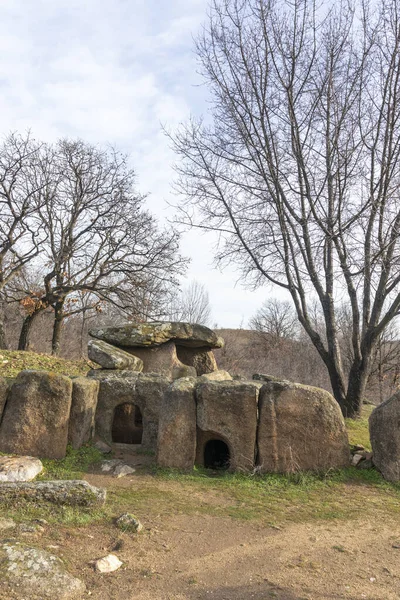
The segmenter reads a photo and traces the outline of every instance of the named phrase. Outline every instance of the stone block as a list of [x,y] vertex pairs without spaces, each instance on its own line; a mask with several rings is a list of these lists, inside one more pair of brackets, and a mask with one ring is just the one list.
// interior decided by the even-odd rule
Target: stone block
[[3,413],[7,399],[8,394],[9,390],[9,386],[7,381],[4,377],[0,377],[0,424],[1,422]]
[[11,387],[0,427],[0,451],[6,453],[33,456],[43,458],[59,459],[65,457],[68,438],[68,426],[72,397],[72,379],[51,372],[33,371],[26,371],[19,373]]
[[287,382],[271,381],[263,386],[260,391],[259,409],[258,444],[258,462],[261,472],[275,472],[286,473],[311,470],[323,470],[348,466],[350,462],[350,454],[345,423],[338,404],[328,392],[318,388]]
[[392,396],[374,409],[369,418],[369,423],[370,437],[373,454],[373,463],[386,480],[394,482],[400,481],[400,391]]
[[97,380],[85,377],[77,377],[71,380],[73,385],[72,392],[72,400],[69,423],[68,436],[68,441],[75,450],[92,439],[94,431],[95,414],[96,410],[99,385]]
[[186,470],[193,469],[196,450],[196,411],[195,392],[196,378],[183,378],[173,382],[165,392],[160,407],[160,413],[157,450],[157,464],[162,467],[168,467]]
[[254,466],[257,423],[257,408],[258,388],[250,383],[234,381],[210,381],[199,384],[196,389],[197,405],[197,423],[198,429],[196,459],[197,464],[204,465],[208,449],[212,448],[212,440],[220,441],[227,445],[229,452],[229,470],[251,471]]
[[128,370],[138,371],[139,372],[143,370],[143,363],[141,359],[112,345],[100,340],[89,340],[88,345],[88,355],[89,359],[98,364],[105,369]]
[[218,370],[217,363],[213,352],[209,347],[197,348],[192,348],[181,346],[177,346],[177,356],[180,361],[186,365],[194,367],[198,376],[205,374],[211,373]]

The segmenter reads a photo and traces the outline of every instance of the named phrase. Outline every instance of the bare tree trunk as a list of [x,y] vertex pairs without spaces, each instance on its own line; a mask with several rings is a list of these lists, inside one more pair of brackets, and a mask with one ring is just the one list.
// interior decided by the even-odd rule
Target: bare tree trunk
[[23,351],[27,350],[29,342],[29,337],[31,330],[33,324],[40,311],[37,311],[27,315],[24,320],[23,323],[20,334],[18,346],[18,350]]
[[64,317],[63,311],[64,301],[61,301],[56,303],[54,307],[55,315],[54,323],[53,327],[52,344],[52,355],[58,355],[60,350],[61,340],[62,328]]

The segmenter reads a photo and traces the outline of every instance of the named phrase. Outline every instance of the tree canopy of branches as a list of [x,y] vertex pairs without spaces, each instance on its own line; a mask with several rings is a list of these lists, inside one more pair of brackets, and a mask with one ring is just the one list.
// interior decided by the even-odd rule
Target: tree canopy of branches
[[205,325],[209,325],[211,318],[211,307],[209,299],[209,295],[204,285],[194,280],[177,295],[173,298],[171,306],[168,312],[171,319],[176,321],[180,321]]
[[278,341],[282,339],[294,339],[296,335],[298,327],[298,319],[292,303],[286,300],[281,300],[277,298],[268,298],[256,312],[250,321],[250,327],[262,334],[266,334],[273,339]]
[[[299,320],[328,369],[334,395],[346,416],[359,414],[375,346],[382,332],[400,311],[400,6],[399,0],[354,0],[317,3],[313,0],[213,0],[208,23],[196,44],[203,75],[211,94],[211,120],[190,122],[173,137],[173,145],[180,156],[178,188],[186,196],[181,205],[182,221],[219,232],[221,241],[217,259],[239,263],[247,280],[258,283],[268,282],[289,291]],[[350,305],[353,358],[347,379],[344,374],[337,322],[337,306],[344,301]],[[320,336],[310,317],[310,303],[317,299],[324,317],[325,336]]]
[[38,314],[49,308],[54,310],[53,353],[59,352],[61,324],[65,318],[82,311],[101,310],[102,303],[111,303],[129,316],[145,319],[157,312],[163,295],[167,295],[176,283],[175,276],[183,270],[185,262],[178,253],[178,235],[172,227],[167,231],[159,230],[154,217],[144,209],[144,198],[135,191],[133,171],[128,167],[126,157],[111,149],[102,150],[81,141],[60,140],[54,147],[43,144],[29,168],[35,177],[46,178],[42,202],[36,205],[34,217],[39,223],[43,239],[39,255],[10,287],[12,296],[20,300],[26,311],[19,342],[19,349],[26,349],[31,327]]

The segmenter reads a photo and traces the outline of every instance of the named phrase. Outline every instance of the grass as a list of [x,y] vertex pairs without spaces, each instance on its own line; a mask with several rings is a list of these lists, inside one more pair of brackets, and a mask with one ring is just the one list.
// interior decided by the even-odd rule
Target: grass
[[345,419],[347,429],[349,437],[349,441],[350,445],[363,445],[367,450],[371,450],[371,446],[370,442],[369,435],[368,419],[371,413],[375,406],[369,405],[363,405],[360,418],[354,419]]
[[55,373],[72,377],[75,376],[84,375],[92,368],[92,364],[88,361],[83,359],[79,360],[68,360],[50,355],[27,351],[18,351],[0,350],[0,377],[11,378],[15,378],[20,371],[25,369],[50,371]]

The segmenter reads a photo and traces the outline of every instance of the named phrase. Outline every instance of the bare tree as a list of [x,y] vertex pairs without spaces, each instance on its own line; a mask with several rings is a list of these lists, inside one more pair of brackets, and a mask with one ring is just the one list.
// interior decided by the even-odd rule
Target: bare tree
[[[77,313],[98,310],[102,302],[111,303],[128,314],[145,317],[156,310],[154,299],[168,293],[170,287],[175,284],[175,275],[184,263],[178,252],[178,236],[174,230],[160,231],[154,217],[143,208],[144,198],[134,190],[134,173],[127,165],[126,157],[111,149],[103,151],[81,141],[62,140],[52,149],[50,167],[52,171],[44,203],[38,212],[42,230],[47,234],[35,272],[41,277],[41,284],[33,289],[31,285],[16,290],[27,313],[20,333],[19,350],[26,349],[32,325],[38,314],[51,307],[55,311],[52,351],[58,354],[63,321]],[[81,293],[85,293],[85,302],[81,301]]]
[[4,294],[6,286],[16,277],[22,268],[38,255],[44,232],[40,228],[37,212],[43,202],[44,197],[43,192],[46,186],[48,173],[45,168],[38,169],[38,155],[40,151],[40,144],[34,141],[29,134],[24,136],[16,134],[9,134],[0,145],[0,348],[7,348],[3,319],[5,298]]
[[285,339],[295,339],[298,328],[298,322],[297,315],[294,309],[293,304],[288,301],[277,298],[271,298],[266,300],[260,308],[250,320],[250,327],[262,334],[266,334],[278,340]]
[[[378,0],[371,5],[367,0],[318,4],[313,0],[213,0],[209,21],[196,45],[202,71],[211,93],[211,123],[191,121],[174,136],[173,145],[182,159],[178,166],[178,189],[184,196],[180,205],[182,222],[220,233],[220,244],[216,260],[240,264],[245,278],[255,284],[267,281],[289,292],[299,320],[329,372],[333,392],[345,416],[358,415],[370,372],[372,355],[381,334],[400,310],[400,5],[398,0]],[[346,297],[351,310],[351,339],[353,358],[347,378],[344,371],[336,311]],[[321,308],[325,331],[323,337],[313,325],[309,305],[316,300]]]
[[195,280],[185,288],[179,294],[174,297],[168,310],[168,317],[175,321],[181,321],[191,323],[196,323],[204,325],[209,325],[211,318],[211,309],[208,292],[204,285]]

